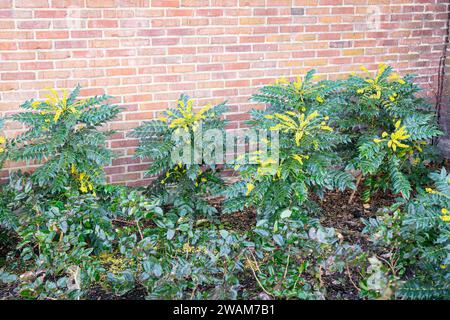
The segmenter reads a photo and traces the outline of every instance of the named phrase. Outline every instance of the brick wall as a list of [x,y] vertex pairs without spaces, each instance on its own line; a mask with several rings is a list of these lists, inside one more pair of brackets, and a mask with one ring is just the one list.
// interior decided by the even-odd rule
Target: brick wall
[[[244,113],[254,106],[247,99],[261,86],[283,76],[288,77],[302,74],[314,67],[325,77],[333,79],[358,70],[361,63],[373,70],[379,62],[390,63],[402,73],[417,73],[419,81],[430,96],[436,88],[438,62],[442,53],[449,0],[174,0],[0,0],[0,116],[16,112],[19,104],[27,99],[44,95],[46,87],[73,88],[78,82],[84,87],[83,96],[106,93],[117,97],[116,101],[127,110],[110,127],[119,131],[109,143],[120,155],[107,170],[111,182],[134,185],[147,182],[141,173],[145,166],[132,157],[137,142],[126,137],[127,131],[146,119],[151,119],[174,102],[181,92],[185,92],[204,103],[228,99],[232,110],[227,116],[237,128],[246,117]],[[10,122],[5,133],[12,135],[23,129]],[[8,164],[10,170],[26,164]]]
[[[447,50],[445,68],[445,72],[442,102],[443,106],[441,113],[441,123],[445,136],[440,138],[438,145],[446,158],[450,160],[450,45],[447,45]],[[448,27],[450,28],[450,22]]]

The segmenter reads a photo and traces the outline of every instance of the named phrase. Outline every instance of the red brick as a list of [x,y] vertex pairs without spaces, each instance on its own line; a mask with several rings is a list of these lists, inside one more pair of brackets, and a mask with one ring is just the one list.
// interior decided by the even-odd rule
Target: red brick
[[31,21],[19,21],[17,25],[19,29],[48,29],[50,26],[50,21],[43,20],[37,21],[38,20],[35,20]]
[[118,21],[114,20],[94,20],[88,22],[88,27],[91,28],[117,28],[118,26]]
[[69,32],[67,31],[59,31],[53,30],[51,31],[36,31],[36,38],[39,39],[65,39],[69,37]]
[[[108,143],[121,156],[106,169],[112,183],[125,183],[129,185],[143,185],[151,181],[142,174],[148,165],[133,158],[137,142],[126,134],[144,120],[156,118],[184,92],[192,95],[202,104],[230,100],[229,127],[242,128],[248,116],[246,112],[257,105],[248,102],[249,97],[260,87],[282,76],[289,77],[301,74],[312,68],[318,69],[320,79],[340,79],[347,73],[359,70],[362,63],[372,70],[381,62],[391,63],[401,73],[416,73],[418,82],[425,87],[424,95],[431,96],[429,88],[437,86],[436,72],[441,55],[448,7],[445,1],[410,0],[393,4],[384,0],[39,0],[0,0],[0,89],[1,93],[0,114],[12,114],[23,100],[40,95],[45,87],[70,88],[81,82],[84,95],[108,93],[116,97],[113,101],[126,110],[107,127],[119,130]],[[367,29],[368,7],[376,4],[382,11],[380,30]],[[13,134],[23,129],[18,125],[8,123],[8,130]],[[69,18],[81,17],[79,26],[74,26]],[[7,163],[8,167],[21,168],[25,163]],[[8,177],[1,171],[0,180]]]
[[175,45],[179,43],[179,38],[155,38],[153,39],[152,40],[152,45],[159,46]]
[[[35,17],[38,18],[63,18],[67,16],[67,12],[65,11],[43,10],[38,10],[36,11],[35,12]],[[34,1],[29,1],[32,2]]]
[[49,7],[49,1],[51,0],[13,0],[16,8],[44,8]]
[[52,69],[53,67],[53,63],[51,62],[29,62],[25,63],[21,63],[21,65],[20,65],[22,70],[39,70]]
[[33,80],[36,78],[35,73],[31,72],[16,72],[14,73],[2,73],[1,75],[1,79],[4,80]]
[[151,0],[151,6],[154,7],[179,7],[180,3],[180,1],[178,0]]
[[19,48],[25,50],[48,49],[52,48],[52,43],[49,41],[28,41],[26,42],[19,42]]

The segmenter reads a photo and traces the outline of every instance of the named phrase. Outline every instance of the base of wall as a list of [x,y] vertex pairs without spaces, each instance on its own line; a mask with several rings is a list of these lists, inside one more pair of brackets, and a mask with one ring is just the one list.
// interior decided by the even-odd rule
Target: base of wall
[[447,136],[440,139],[439,140],[438,147],[441,151],[443,154],[443,155],[445,158],[450,160],[450,137]]

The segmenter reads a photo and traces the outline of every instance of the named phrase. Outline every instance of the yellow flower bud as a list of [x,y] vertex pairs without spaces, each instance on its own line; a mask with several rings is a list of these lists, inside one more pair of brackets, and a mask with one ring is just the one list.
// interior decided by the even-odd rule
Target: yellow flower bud
[[36,108],[40,105],[40,101],[33,101],[31,105],[33,107],[31,108]]
[[252,191],[255,187],[253,184],[249,183],[247,185],[247,191],[246,196],[248,196]]

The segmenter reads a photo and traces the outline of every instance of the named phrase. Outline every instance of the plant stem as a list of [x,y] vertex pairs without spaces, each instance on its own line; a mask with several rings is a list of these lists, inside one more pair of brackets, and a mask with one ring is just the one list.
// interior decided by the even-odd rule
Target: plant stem
[[351,204],[353,201],[353,199],[358,189],[358,187],[361,181],[362,177],[362,173],[360,173],[357,178],[355,189],[353,190],[348,201],[348,204]]

